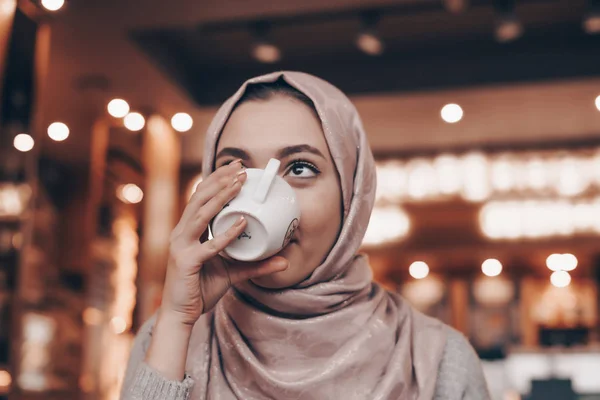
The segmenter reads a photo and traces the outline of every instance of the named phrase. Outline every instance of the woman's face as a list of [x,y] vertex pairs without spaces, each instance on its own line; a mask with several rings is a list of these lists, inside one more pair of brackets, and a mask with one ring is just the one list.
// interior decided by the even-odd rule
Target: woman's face
[[254,280],[255,284],[267,288],[283,288],[295,285],[306,278],[320,265],[336,242],[341,226],[342,204],[339,178],[327,146],[319,120],[309,107],[297,100],[283,95],[276,95],[266,101],[247,101],[238,106],[231,115],[218,142],[216,164],[217,168],[240,157],[246,168],[265,168],[271,157],[281,160],[280,174],[294,189],[300,206],[301,216],[299,225],[290,244],[277,255],[287,258],[290,264],[287,270]]

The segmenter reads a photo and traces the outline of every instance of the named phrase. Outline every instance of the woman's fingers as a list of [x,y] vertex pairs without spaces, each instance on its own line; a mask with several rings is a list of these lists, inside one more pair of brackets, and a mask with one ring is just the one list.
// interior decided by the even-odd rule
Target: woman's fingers
[[260,262],[250,263],[241,263],[234,266],[228,267],[229,277],[231,284],[234,284],[278,272],[286,270],[289,266],[289,261],[285,258],[276,256]]
[[205,233],[210,222],[224,207],[229,202],[241,191],[242,183],[239,176],[232,178],[230,184],[219,192],[197,211],[195,216],[189,218],[185,230],[185,235],[189,235],[192,240],[196,241]]
[[201,254],[201,258],[202,262],[206,261],[216,256],[226,248],[230,244],[242,233],[246,226],[247,222],[244,217],[240,217],[228,230],[214,238],[201,244],[199,250]]
[[241,171],[243,171],[243,167],[240,160],[237,160],[227,165],[219,168],[204,181],[200,183],[191,198],[183,213],[182,220],[184,220],[194,214],[212,198],[222,190],[229,186],[234,177]]

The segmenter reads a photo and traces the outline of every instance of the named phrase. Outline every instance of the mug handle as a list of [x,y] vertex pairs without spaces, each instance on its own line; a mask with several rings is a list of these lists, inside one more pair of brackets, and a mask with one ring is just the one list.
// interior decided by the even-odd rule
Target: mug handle
[[253,198],[257,203],[263,203],[265,200],[272,183],[279,170],[280,165],[280,161],[276,159],[272,158],[268,163],[254,193]]

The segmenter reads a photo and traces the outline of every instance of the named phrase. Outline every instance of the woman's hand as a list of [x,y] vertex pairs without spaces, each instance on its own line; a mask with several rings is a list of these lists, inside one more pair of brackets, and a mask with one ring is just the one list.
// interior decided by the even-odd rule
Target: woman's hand
[[219,254],[245,230],[246,222],[242,217],[233,226],[222,235],[208,240],[208,224],[222,209],[230,201],[237,195],[246,179],[246,174],[240,160],[220,168],[199,184],[177,225],[171,235],[170,256],[160,313],[168,315],[170,321],[191,327],[203,313],[211,309],[233,284],[287,269],[288,261],[280,257],[274,257],[259,263],[247,263],[232,265]]
[[243,281],[284,270],[288,267],[288,261],[281,257],[274,257],[258,263],[247,263],[232,265],[218,254],[242,233],[246,225],[246,220],[240,219],[221,236],[208,240],[208,226],[210,222],[226,204],[238,194],[246,177],[240,161],[236,161],[220,168],[198,185],[179,222],[171,234],[169,263],[163,293],[162,303],[158,312],[150,343],[145,359],[146,363],[166,378],[172,380],[183,380],[192,327],[201,315],[212,308],[233,284]]

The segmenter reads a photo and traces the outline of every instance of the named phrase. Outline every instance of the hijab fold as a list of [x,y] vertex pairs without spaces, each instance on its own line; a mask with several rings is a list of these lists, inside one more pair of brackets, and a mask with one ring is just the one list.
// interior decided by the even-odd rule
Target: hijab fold
[[366,231],[375,198],[376,178],[374,160],[358,113],[347,97],[339,90],[325,81],[304,73],[284,71],[270,74],[248,80],[219,110],[207,132],[203,170],[205,177],[212,172],[218,139],[231,112],[249,85],[283,80],[310,98],[315,105],[331,155],[340,178],[343,204],[343,225],[337,241],[323,263],[304,281],[294,287],[277,291],[263,289],[249,282],[238,285],[227,293],[212,311],[204,315],[195,326],[189,349],[187,371],[196,381],[191,399],[229,400],[240,399],[375,399],[425,400],[433,398],[438,367],[445,347],[445,332],[441,323],[416,312],[398,295],[387,292],[373,282],[367,258],[357,254]]

